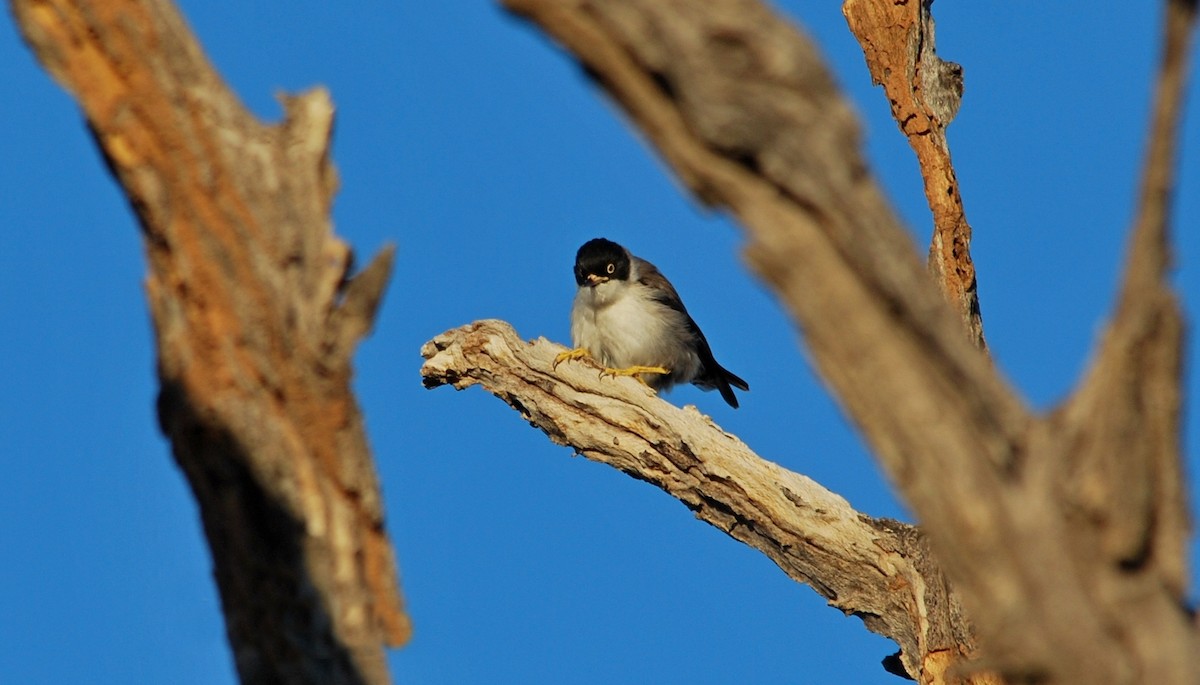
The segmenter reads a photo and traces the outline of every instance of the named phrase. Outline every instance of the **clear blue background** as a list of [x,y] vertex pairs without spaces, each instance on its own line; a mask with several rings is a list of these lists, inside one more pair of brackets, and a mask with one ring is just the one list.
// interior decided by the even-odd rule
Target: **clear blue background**
[[[365,256],[389,241],[399,244],[398,267],[376,330],[358,354],[356,381],[381,477],[416,636],[390,657],[398,683],[899,683],[877,665],[895,647],[787,578],[766,558],[692,518],[683,506],[653,488],[552,445],[503,404],[480,390],[421,389],[420,344],[446,329],[487,317],[506,318],[525,336],[567,341],[573,251],[588,237],[607,235],[657,263],[675,283],[724,364],[751,382],[740,411],[690,387],[666,396],[672,403],[694,403],[766,457],[816,479],[871,515],[906,517],[851,428],[816,379],[775,299],[742,267],[738,227],[693,203],[573,62],[532,29],[481,2],[253,3],[189,0],[182,7],[215,64],[256,114],[277,120],[275,93],[324,84],[339,108],[334,153],[344,184],[333,211],[338,231]],[[195,506],[154,420],[154,352],[142,287],[145,269],[138,229],[71,100],[37,67],[6,14],[0,21],[0,322],[0,551],[0,683],[232,683],[235,678]],[[997,364],[1035,408],[1049,408],[1072,389],[1108,316],[1130,218],[1159,38],[1155,3],[998,3],[937,3],[939,53],[966,68],[966,99],[950,135],[974,242],[986,332]],[[930,224],[914,160],[871,80],[835,2],[782,4],[815,37],[865,120],[870,161],[924,252]],[[1197,319],[1200,128],[1195,111],[1187,118],[1178,199],[1178,284],[1191,320]],[[1195,497],[1197,409],[1187,408],[1189,488]],[[1194,364],[1188,368],[1188,396],[1198,389]]]

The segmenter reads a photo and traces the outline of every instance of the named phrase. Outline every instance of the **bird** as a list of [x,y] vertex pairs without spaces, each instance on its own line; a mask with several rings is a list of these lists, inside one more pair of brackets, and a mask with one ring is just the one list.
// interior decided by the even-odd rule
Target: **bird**
[[685,307],[675,288],[652,263],[635,256],[619,244],[605,238],[595,238],[584,243],[577,251],[574,267],[575,282],[578,286],[571,310],[571,333],[574,349],[557,355],[553,367],[564,361],[590,357],[604,365],[602,375],[633,377],[655,390],[669,390],[673,385],[691,383],[704,390],[716,389],[732,408],[740,406],[732,388],[749,391],[748,383],[716,362],[706,338]]

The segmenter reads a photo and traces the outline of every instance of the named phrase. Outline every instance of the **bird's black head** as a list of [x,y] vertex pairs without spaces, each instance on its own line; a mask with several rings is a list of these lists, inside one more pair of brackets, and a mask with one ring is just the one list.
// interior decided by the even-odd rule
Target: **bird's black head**
[[582,245],[577,253],[574,269],[576,283],[580,286],[593,286],[611,279],[616,280],[625,280],[629,278],[631,265],[629,254],[621,245],[603,238],[595,238]]

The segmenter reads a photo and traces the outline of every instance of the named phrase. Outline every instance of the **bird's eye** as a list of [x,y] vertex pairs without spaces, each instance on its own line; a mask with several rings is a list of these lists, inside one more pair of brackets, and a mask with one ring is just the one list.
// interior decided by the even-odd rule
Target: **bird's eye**
[[609,263],[606,270],[608,274],[613,274],[615,271],[615,266],[613,263]]

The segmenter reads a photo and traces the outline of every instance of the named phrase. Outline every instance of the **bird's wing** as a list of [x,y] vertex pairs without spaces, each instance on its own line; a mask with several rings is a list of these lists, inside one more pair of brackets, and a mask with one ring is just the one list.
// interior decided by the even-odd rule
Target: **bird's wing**
[[[687,316],[686,308],[674,287],[653,264],[641,258],[632,257],[637,267],[638,283],[650,289],[653,293],[656,300],[670,308]],[[694,322],[690,325],[694,328]]]
[[704,389],[718,388],[725,401],[733,407],[738,407],[738,401],[729,386],[733,386],[744,391],[750,389],[745,381],[720,365],[715,359],[705,336],[688,312],[677,292],[672,285],[653,264],[640,258],[634,257],[637,266],[638,282],[652,290],[657,301],[683,315],[690,333],[696,341],[696,350],[702,364],[702,371],[693,383]]

